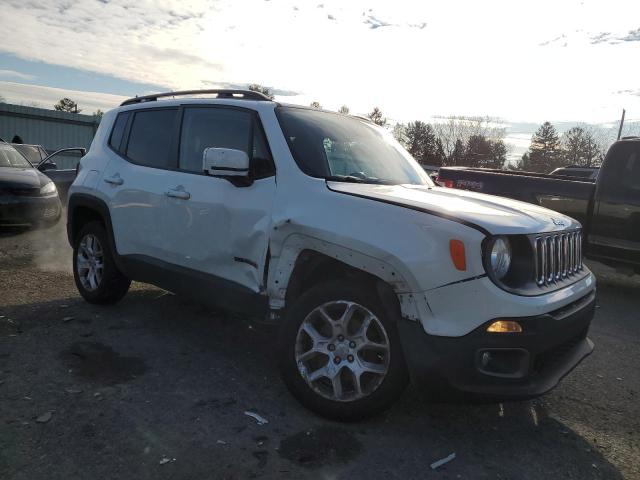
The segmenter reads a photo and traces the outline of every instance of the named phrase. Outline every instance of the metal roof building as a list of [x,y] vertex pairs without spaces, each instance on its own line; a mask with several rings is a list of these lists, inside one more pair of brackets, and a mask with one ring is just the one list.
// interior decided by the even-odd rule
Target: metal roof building
[[84,147],[88,149],[91,143],[101,118],[91,115],[86,115],[4,103],[0,103],[0,138],[8,142],[42,145],[50,154],[62,148],[77,147]]

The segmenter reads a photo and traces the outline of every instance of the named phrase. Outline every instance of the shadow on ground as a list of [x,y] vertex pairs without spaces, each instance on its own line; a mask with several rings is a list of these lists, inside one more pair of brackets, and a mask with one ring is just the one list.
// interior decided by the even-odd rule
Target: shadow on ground
[[[563,423],[541,402],[532,401],[497,405],[453,405],[424,403],[411,388],[392,410],[373,419],[355,424],[342,424],[324,420],[303,409],[288,393],[276,373],[273,330],[228,314],[207,311],[160,290],[145,286],[133,291],[117,306],[95,307],[72,297],[8,307],[2,311],[0,342],[0,478],[191,478],[382,478],[623,478],[619,471],[598,452],[591,443]],[[434,471],[428,465],[455,452],[456,459]],[[255,412],[269,421],[262,426],[244,412]]]

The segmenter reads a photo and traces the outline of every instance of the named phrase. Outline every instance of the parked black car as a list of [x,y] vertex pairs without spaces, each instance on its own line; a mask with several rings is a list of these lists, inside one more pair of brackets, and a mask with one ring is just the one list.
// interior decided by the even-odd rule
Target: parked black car
[[583,226],[584,251],[586,256],[614,266],[631,268],[640,274],[640,137],[629,137],[615,142],[608,151],[596,179],[581,179],[525,172],[455,167],[440,168],[438,181],[440,185],[498,195],[537,204],[568,215],[580,221]]
[[67,193],[76,176],[76,167],[80,159],[86,152],[85,148],[77,147],[60,149],[49,155],[41,145],[21,144],[12,143],[11,145],[23,155],[33,166],[53,180],[57,187],[59,196],[62,202],[66,204]]
[[61,215],[62,208],[57,189],[53,181],[34,167],[29,161],[12,146],[6,143],[0,143],[0,225],[51,225],[56,223]]

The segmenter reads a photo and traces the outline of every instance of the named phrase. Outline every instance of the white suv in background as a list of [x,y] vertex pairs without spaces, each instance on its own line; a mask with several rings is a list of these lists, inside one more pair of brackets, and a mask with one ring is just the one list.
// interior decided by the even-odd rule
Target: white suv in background
[[582,262],[580,224],[551,210],[503,198],[436,187],[418,163],[383,129],[362,118],[274,102],[256,92],[219,90],[161,94],[131,99],[105,115],[69,193],[68,236],[73,248],[74,273],[79,293],[91,303],[114,303],[124,296],[132,280],[143,281],[233,311],[262,316],[279,323],[278,356],[283,379],[292,393],[307,407],[328,418],[353,419],[377,413],[399,398],[409,378],[431,396],[455,393],[499,399],[527,398],[547,392],[594,348],[586,334],[595,309],[595,279]]

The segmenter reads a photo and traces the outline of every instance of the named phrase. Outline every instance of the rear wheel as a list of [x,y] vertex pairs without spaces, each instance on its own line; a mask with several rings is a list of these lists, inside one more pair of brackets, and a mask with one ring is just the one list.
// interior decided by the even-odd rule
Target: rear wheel
[[74,246],[73,259],[74,278],[78,290],[85,300],[91,303],[102,304],[114,303],[120,300],[128,291],[131,281],[117,269],[108,242],[106,231],[102,223],[94,221],[86,224],[81,230],[76,239]]
[[295,397],[306,407],[325,417],[343,420],[354,420],[373,415],[389,407],[402,393],[407,383],[408,376],[395,324],[388,316],[379,299],[376,295],[363,288],[342,280],[315,286],[299,298],[288,311],[279,336],[279,362],[284,381]]

